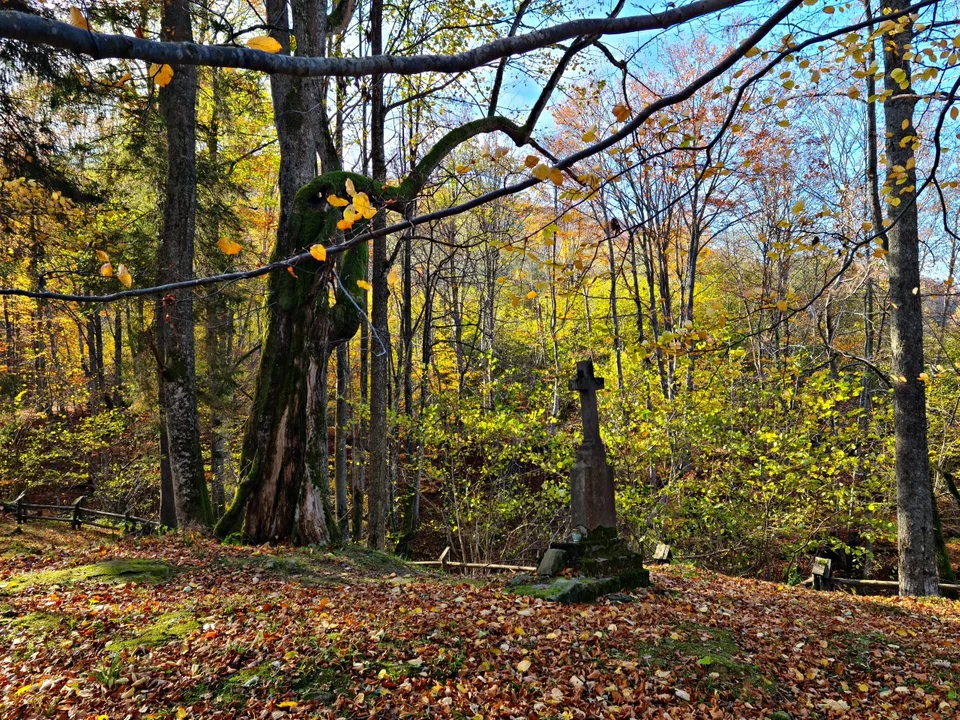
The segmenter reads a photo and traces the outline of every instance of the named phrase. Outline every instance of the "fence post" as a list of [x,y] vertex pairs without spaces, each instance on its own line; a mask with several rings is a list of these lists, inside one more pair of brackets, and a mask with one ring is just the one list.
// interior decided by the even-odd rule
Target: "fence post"
[[81,516],[82,510],[82,503],[85,497],[81,495],[74,501],[72,513],[71,526],[74,529],[80,529],[82,524]]
[[16,510],[17,526],[20,527],[25,521],[25,514],[23,504],[23,499],[25,495],[25,490],[16,498],[15,503]]
[[127,509],[124,514],[124,532],[129,534],[129,533],[133,532],[134,526],[131,517],[130,511],[131,510]]
[[447,546],[442,553],[439,559],[441,564],[441,568],[443,572],[447,572],[448,568],[447,558],[451,550],[450,546]]

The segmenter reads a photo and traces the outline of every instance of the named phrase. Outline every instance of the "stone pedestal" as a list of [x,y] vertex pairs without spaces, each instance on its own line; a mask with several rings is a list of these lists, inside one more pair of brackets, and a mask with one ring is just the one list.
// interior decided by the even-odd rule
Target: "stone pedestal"
[[615,492],[613,467],[606,461],[604,447],[584,444],[578,451],[577,460],[571,471],[571,482],[570,487],[572,528],[583,527],[589,532],[599,528],[616,528]]
[[613,577],[625,572],[643,569],[642,556],[630,550],[624,542],[617,534],[616,528],[597,528],[580,538],[572,538],[563,542],[555,542],[551,544],[551,550],[562,550],[565,554],[565,567],[585,576],[594,578]]

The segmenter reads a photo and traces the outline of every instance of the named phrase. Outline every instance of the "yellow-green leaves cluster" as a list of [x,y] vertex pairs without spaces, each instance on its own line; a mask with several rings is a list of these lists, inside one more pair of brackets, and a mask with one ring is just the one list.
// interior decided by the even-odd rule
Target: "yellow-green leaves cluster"
[[377,209],[371,206],[368,194],[361,192],[357,192],[352,180],[348,178],[345,184],[346,191],[352,202],[333,194],[326,199],[330,205],[337,208],[343,207],[343,216],[336,227],[341,230],[350,230],[358,220],[369,220],[376,215]]

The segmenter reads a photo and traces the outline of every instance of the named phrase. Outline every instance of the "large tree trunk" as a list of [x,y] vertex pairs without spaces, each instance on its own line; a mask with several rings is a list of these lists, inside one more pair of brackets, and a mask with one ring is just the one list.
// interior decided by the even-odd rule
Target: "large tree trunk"
[[162,416],[160,421],[159,444],[160,470],[160,524],[168,528],[177,528],[177,516],[174,496],[173,479],[170,465],[168,436],[165,422]]
[[[156,331],[160,363],[160,399],[167,431],[174,500],[178,522],[181,527],[209,526],[213,520],[204,476],[197,407],[194,347],[194,316],[192,291],[188,289],[168,293],[157,305]],[[176,66],[172,81],[160,91],[160,110],[166,125],[167,141],[167,182],[163,232],[160,243],[158,285],[191,278],[193,269],[196,199],[195,120],[197,77],[195,66]],[[192,27],[187,0],[170,0],[163,5],[163,39],[170,41],[192,41]]]
[[[299,543],[328,543],[331,539],[326,441],[326,363],[332,348],[355,333],[360,320],[356,307],[365,304],[364,294],[356,285],[366,263],[366,246],[347,251],[342,259],[336,306],[329,308],[329,265],[303,265],[289,273],[273,273],[268,284],[269,321],[262,347],[253,407],[245,429],[241,458],[241,482],[233,503],[216,528],[219,536],[241,531],[249,542],[288,540]],[[281,259],[318,243],[327,244],[337,235],[336,223],[340,215],[324,201],[329,194],[344,195],[346,177],[352,177],[358,189],[376,195],[367,178],[335,172],[316,178],[316,123],[303,120],[312,117],[302,77],[271,75],[271,91],[281,156],[280,177],[281,211],[273,260]],[[299,55],[322,55],[322,33],[315,24],[319,4],[314,0],[298,0],[293,5],[293,34],[302,39],[297,50]],[[267,2],[267,20],[285,53],[290,53],[291,34],[285,0]],[[335,158],[326,157],[323,162],[327,167]]]
[[[241,458],[242,479],[235,500],[216,528],[218,535],[225,536],[241,530],[249,542],[288,540],[299,544],[326,543],[339,536],[329,508],[326,438],[326,365],[331,351],[356,333],[361,317],[358,308],[366,304],[365,294],[355,283],[364,276],[367,259],[365,244],[343,254],[335,306],[329,306],[329,264],[301,265],[293,273],[274,273],[269,280],[267,305],[271,310],[260,359],[254,402],[245,430]],[[361,176],[333,173],[315,179],[297,193],[294,206],[273,255],[276,260],[320,242],[327,243],[335,236],[339,213],[321,199],[333,193],[342,194],[346,177],[351,177],[358,190],[376,194],[372,183]]]
[[[389,486],[387,409],[388,405],[388,370],[389,354],[385,345],[389,337],[388,318],[389,291],[387,285],[388,262],[385,237],[373,240],[372,284],[373,288],[372,329],[375,334],[372,343],[372,355],[370,363],[370,471],[368,509],[368,543],[370,547],[383,550],[386,546],[386,525],[389,512]],[[383,75],[375,75],[372,80],[371,152],[373,178],[382,182],[386,174],[384,139],[384,124]],[[371,39],[371,55],[382,54],[383,0],[372,0],[370,17]],[[383,222],[382,216],[377,217],[378,224]]]
[[[888,217],[893,223],[887,232],[889,288],[891,308],[891,346],[894,381],[894,407],[900,595],[939,595],[932,489],[929,465],[924,383],[919,377],[924,368],[922,312],[920,285],[918,222],[915,193],[916,175],[912,140],[902,141],[905,136],[916,136],[913,120],[916,97],[911,86],[911,67],[902,54],[911,45],[913,34],[912,22],[906,20],[901,31],[883,38],[886,89],[892,93],[884,105],[887,165]],[[884,0],[883,7],[894,13],[908,8],[908,0]],[[897,69],[904,73],[899,82],[891,75]]]

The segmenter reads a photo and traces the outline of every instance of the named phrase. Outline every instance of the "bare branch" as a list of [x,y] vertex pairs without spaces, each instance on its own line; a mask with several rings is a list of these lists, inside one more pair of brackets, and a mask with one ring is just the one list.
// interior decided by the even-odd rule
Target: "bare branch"
[[461,53],[449,55],[373,56],[358,58],[299,57],[270,53],[239,47],[156,41],[124,35],[96,33],[39,16],[13,11],[0,11],[0,37],[70,50],[93,58],[139,59],[150,63],[229,67],[300,76],[357,77],[380,74],[410,75],[428,72],[453,73],[469,71],[501,58],[523,54],[581,36],[615,35],[666,28],[742,4],[746,0],[697,0],[691,3],[659,13],[616,18],[590,18],[566,22],[520,35],[502,38]]

